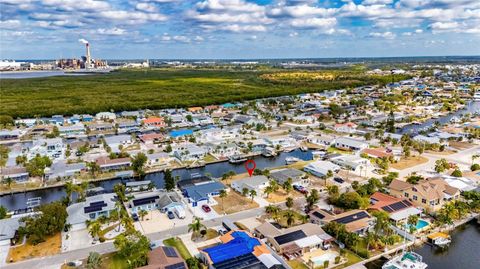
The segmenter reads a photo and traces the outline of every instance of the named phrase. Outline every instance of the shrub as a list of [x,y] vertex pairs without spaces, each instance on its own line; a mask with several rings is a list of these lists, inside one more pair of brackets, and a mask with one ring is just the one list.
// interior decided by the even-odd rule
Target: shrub
[[462,177],[462,173],[459,169],[455,169],[452,173],[451,176],[456,177]]
[[473,164],[470,169],[472,170],[470,171],[475,171],[480,170],[480,164]]
[[341,263],[340,262],[341,257],[340,256],[336,256],[335,259],[335,264]]
[[323,262],[325,263],[323,264],[324,268],[328,268],[329,264],[329,261],[327,260]]

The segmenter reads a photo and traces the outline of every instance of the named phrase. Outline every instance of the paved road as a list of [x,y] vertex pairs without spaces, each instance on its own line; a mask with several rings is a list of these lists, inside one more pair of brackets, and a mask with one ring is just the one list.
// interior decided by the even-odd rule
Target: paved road
[[[93,251],[101,254],[110,253],[116,251],[112,242],[107,242],[105,243],[89,246],[83,249],[79,249],[51,256],[36,258],[11,264],[1,268],[10,269],[23,269],[28,268],[43,269],[59,268],[59,266],[67,261],[71,261],[85,258]],[[264,208],[260,207],[246,211],[239,212],[234,214],[223,216],[213,219],[203,221],[203,224],[209,228],[221,225],[224,218],[227,218],[235,222],[244,219],[258,216],[264,213]],[[182,225],[184,226],[175,227],[169,230],[165,231],[148,234],[146,236],[152,241],[162,240],[183,234],[188,233],[188,225]],[[296,199],[296,203],[305,203],[305,198],[301,197]]]

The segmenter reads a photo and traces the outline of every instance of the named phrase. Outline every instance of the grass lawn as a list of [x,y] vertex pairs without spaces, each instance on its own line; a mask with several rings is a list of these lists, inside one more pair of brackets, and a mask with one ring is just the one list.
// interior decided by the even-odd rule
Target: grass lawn
[[[279,224],[284,227],[288,227],[287,223],[287,219],[284,215],[288,210],[283,210],[279,212],[277,219]],[[291,211],[294,213],[295,217],[294,216],[294,221],[292,225],[293,226],[299,225],[303,223],[300,219],[300,217],[302,214],[296,211],[292,210],[290,210]]]
[[107,240],[115,239],[113,238],[106,238],[105,235],[109,232],[118,227],[118,223],[113,225],[112,225],[108,227],[101,231],[100,230],[99,237],[99,238],[103,238],[102,237]]
[[204,161],[208,163],[208,162],[212,162],[217,161],[217,158],[216,158],[210,154],[208,154],[204,157]]
[[[128,269],[127,262],[120,256],[115,253],[109,253],[101,256],[102,258],[102,263],[100,267],[97,269]],[[75,267],[68,266],[64,264],[61,267],[61,269],[75,269]],[[87,259],[83,259],[82,261],[85,266],[87,262]],[[84,267],[80,267],[83,268],[87,268],[86,266]]]
[[468,149],[474,146],[473,144],[466,142],[450,141],[448,145],[454,148],[459,150],[463,150]]
[[273,193],[269,194],[268,198],[266,198],[267,201],[271,203],[278,203],[286,201],[287,197],[289,197],[289,196],[295,199],[303,196],[304,195],[294,190],[290,191],[290,193],[288,194],[282,189],[280,188],[279,190]]
[[251,200],[249,197],[245,197],[235,191],[230,190],[225,198],[215,197],[213,198],[219,203],[212,208],[218,213],[223,213],[225,210],[225,213],[229,214],[260,207],[256,202]]
[[396,163],[391,164],[390,167],[395,168],[393,169],[401,170],[415,166],[428,162],[428,160],[426,157],[418,156],[411,156],[413,157],[403,158],[399,161]]
[[48,256],[60,253],[61,247],[61,233],[57,234],[47,238],[45,242],[40,243],[36,245],[33,245],[27,242],[26,244],[15,247],[10,248],[10,250],[6,260],[8,261],[12,260],[14,262],[20,261],[33,258],[40,257]]
[[182,257],[182,258],[186,260],[186,259],[191,258],[191,255],[188,250],[184,244],[181,239],[177,238],[170,238],[163,241],[163,243],[167,246],[175,247],[179,253]]
[[304,263],[299,260],[289,260],[291,261],[287,261],[287,264],[293,269],[308,269],[308,268]]
[[[256,99],[266,97],[281,96],[335,89],[352,88],[364,85],[385,84],[390,82],[391,76],[366,75],[364,71],[346,70],[327,70],[316,73],[317,79],[306,80],[298,76],[291,77],[287,80],[269,76],[279,71],[278,69],[238,71],[214,69],[188,70],[150,68],[135,70],[120,70],[106,74],[99,74],[84,76],[60,76],[44,78],[16,79],[2,79],[0,90],[2,101],[0,108],[0,114],[9,115],[14,118],[21,117],[47,116],[58,114],[66,115],[79,114],[94,114],[101,111],[115,111],[180,107],[200,106]],[[336,73],[333,80],[321,79],[322,74],[331,74]],[[396,75],[395,80],[407,80],[408,76]],[[281,71],[287,74],[291,72]]]
[[348,260],[347,263],[340,265],[334,268],[337,269],[344,268],[357,263],[363,260],[362,259],[362,258],[357,255],[351,251],[347,249],[345,249],[345,253],[344,257]]
[[327,150],[328,153],[332,153],[345,154],[353,154],[353,152],[340,149],[333,147],[329,147]]

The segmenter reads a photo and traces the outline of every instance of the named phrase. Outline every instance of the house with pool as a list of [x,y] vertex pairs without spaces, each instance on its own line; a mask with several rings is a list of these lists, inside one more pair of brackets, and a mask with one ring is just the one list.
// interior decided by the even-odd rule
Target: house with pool
[[449,185],[443,178],[430,178],[425,180],[420,181],[416,184],[411,184],[407,182],[396,179],[391,182],[388,188],[391,195],[398,198],[405,198],[416,207],[420,207],[424,209],[428,212],[436,212],[442,208],[444,204],[457,199],[460,197],[460,191],[459,189]]

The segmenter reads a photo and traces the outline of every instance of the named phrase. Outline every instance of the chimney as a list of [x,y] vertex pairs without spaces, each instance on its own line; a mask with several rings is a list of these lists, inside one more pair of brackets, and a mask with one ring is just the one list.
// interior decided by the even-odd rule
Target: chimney
[[90,48],[89,43],[86,43],[86,61],[85,66],[86,70],[88,68],[90,68],[91,61],[90,54]]

